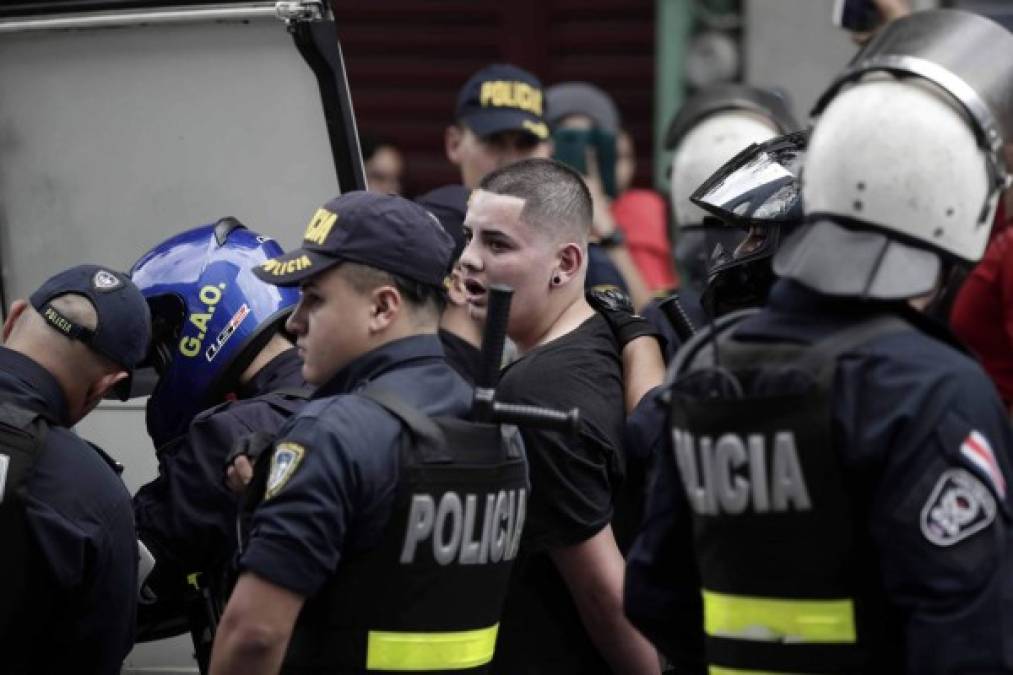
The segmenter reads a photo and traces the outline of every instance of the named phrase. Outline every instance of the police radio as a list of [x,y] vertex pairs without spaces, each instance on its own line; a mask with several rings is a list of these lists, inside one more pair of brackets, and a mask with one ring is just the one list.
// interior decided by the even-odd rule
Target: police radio
[[507,332],[513,289],[502,285],[492,285],[488,291],[487,317],[482,344],[482,367],[476,382],[472,411],[473,421],[534,427],[559,431],[576,436],[579,423],[579,411],[576,407],[568,411],[561,411],[541,407],[506,403],[495,400],[495,387],[498,382]]

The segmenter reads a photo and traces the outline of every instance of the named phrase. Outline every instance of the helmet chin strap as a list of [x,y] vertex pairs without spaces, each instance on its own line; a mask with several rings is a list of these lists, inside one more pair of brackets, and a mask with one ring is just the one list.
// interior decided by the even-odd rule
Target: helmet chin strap
[[885,258],[887,252],[891,243],[891,239],[884,238],[881,248],[878,252],[870,273],[867,277],[860,297],[864,300],[868,299],[873,281],[877,278],[879,270]]

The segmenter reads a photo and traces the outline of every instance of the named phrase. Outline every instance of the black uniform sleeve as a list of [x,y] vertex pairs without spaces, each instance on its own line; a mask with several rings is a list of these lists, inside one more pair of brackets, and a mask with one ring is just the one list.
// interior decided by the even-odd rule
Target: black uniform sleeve
[[392,446],[401,427],[378,409],[346,408],[332,404],[320,415],[328,419],[299,417],[275,445],[265,498],[254,514],[249,543],[240,560],[240,568],[253,572],[273,583],[305,596],[313,595],[336,570],[352,531],[359,533],[381,533],[388,517],[397,481],[397,453],[381,451]]
[[[880,561],[883,583],[891,604],[899,610],[905,646],[908,673],[1013,672],[1013,645],[1006,636],[1013,621],[1013,528],[1006,493],[1013,443],[1008,419],[991,385],[978,370],[967,370],[949,376],[937,395],[919,403],[918,419],[906,418],[903,431],[892,437],[874,490],[869,527]],[[884,447],[884,438],[894,430],[868,423],[855,441],[868,447]],[[879,395],[878,404],[890,403]],[[866,399],[878,392],[865,391]]]
[[665,414],[657,399],[661,390],[657,390],[644,398],[628,419],[626,443],[631,452],[650,452],[653,460],[653,475],[649,485],[644,522],[627,557],[624,591],[624,610],[633,624],[666,656],[677,673],[704,673],[702,602],[699,587],[699,578],[692,549],[692,534],[690,513],[681,488],[681,482],[664,429]]
[[252,429],[237,416],[223,411],[216,414],[202,416],[192,424],[186,435],[177,438],[159,451],[159,474],[156,479],[140,488],[134,497],[135,520],[139,536],[151,550],[160,569],[159,577],[169,570],[174,578],[225,562],[235,549],[236,499],[223,483],[223,471],[226,458],[236,439],[250,433]]

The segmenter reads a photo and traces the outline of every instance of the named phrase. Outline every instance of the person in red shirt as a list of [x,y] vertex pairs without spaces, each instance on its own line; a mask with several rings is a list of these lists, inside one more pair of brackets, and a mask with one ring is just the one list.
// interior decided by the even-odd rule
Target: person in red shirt
[[632,138],[625,129],[619,131],[617,141],[616,182],[620,194],[611,204],[612,215],[625,239],[628,250],[648,289],[653,292],[676,287],[677,283],[668,231],[668,207],[663,197],[653,190],[631,187],[636,169],[636,158]]
[[995,384],[1005,404],[1013,409],[1013,232],[1005,203],[1001,200],[993,227],[993,237],[981,261],[974,267],[958,293],[950,315],[950,327],[960,340],[976,355]]

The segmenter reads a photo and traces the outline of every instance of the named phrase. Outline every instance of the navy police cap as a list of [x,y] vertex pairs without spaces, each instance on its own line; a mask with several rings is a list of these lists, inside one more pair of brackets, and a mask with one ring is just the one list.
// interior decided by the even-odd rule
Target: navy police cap
[[461,185],[452,184],[437,188],[421,196],[417,197],[415,201],[437,217],[437,218],[454,241],[454,251],[452,257],[455,263],[466,246],[466,240],[463,225],[466,216],[471,190]]
[[257,277],[270,284],[281,286],[296,285],[342,262],[353,262],[378,269],[434,287],[442,288],[453,263],[454,241],[435,217],[421,206],[398,196],[362,191],[352,191],[331,200],[315,212],[305,231],[302,247],[263,263],[253,270]]
[[[43,283],[30,297],[30,303],[52,328],[68,337],[85,343],[94,351],[106,357],[131,372],[147,354],[151,335],[149,307],[142,294],[126,274],[101,266],[84,264],[60,272]],[[95,307],[97,324],[94,330],[74,322],[50,304],[53,299],[68,294],[82,295]]]
[[526,133],[542,141],[548,138],[549,132],[544,113],[544,92],[540,81],[532,74],[518,67],[508,64],[494,64],[481,69],[468,80],[459,92],[455,112],[455,118],[481,137],[507,131],[517,131]]

